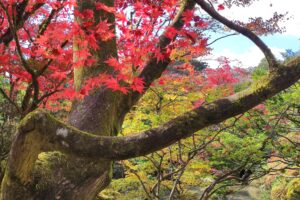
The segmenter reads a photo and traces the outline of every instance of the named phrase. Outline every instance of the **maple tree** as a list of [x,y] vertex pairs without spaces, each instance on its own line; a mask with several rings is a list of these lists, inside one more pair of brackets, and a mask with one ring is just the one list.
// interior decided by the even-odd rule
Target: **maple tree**
[[[70,1],[64,0],[2,0],[0,6],[0,72],[8,84],[0,90],[1,94],[14,108],[22,118],[12,145],[7,167],[1,186],[1,199],[94,199],[97,193],[108,185],[110,178],[111,161],[135,157],[158,150],[192,134],[196,131],[244,112],[292,85],[300,78],[300,62],[298,57],[284,64],[277,62],[271,51],[259,38],[255,33],[262,34],[272,31],[279,31],[275,24],[282,16],[275,15],[267,24],[258,19],[248,24],[234,23],[221,16],[219,12],[233,4],[247,5],[253,2],[248,0],[238,2],[229,0],[223,5],[215,1],[216,9],[209,3],[203,0],[178,0],[152,1],[147,0],[133,1],[105,0],[101,1],[87,0]],[[208,51],[207,39],[201,31],[213,28],[212,21],[199,13],[204,11],[213,19],[252,40],[264,53],[269,65],[270,72],[262,84],[256,84],[241,92],[209,103],[197,103],[193,109],[157,127],[142,132],[132,136],[116,137],[126,115],[152,85],[161,77],[158,83],[163,85],[167,67],[175,60],[189,61],[193,58],[205,55]],[[225,63],[217,80],[213,70],[207,70],[209,87],[237,81]],[[64,108],[70,111],[66,124],[54,118],[40,107],[55,110]],[[193,68],[188,62],[180,67],[193,75]],[[45,176],[46,169],[53,174],[50,178]],[[62,100],[73,100],[72,109],[70,104]]]

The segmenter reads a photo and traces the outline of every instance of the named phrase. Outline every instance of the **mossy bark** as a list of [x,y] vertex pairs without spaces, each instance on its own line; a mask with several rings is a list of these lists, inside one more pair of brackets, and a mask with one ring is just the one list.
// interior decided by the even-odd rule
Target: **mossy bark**
[[[49,186],[53,188],[50,193],[48,189],[43,197],[46,198],[50,195],[52,199],[53,194],[56,199],[87,199],[85,200],[94,199],[98,192],[100,191],[110,183],[111,160],[102,159],[95,161],[92,159],[80,158],[68,155],[63,158],[64,162],[58,162],[54,168],[55,175],[54,179],[58,181],[55,186]],[[103,135],[107,136],[116,135],[122,122],[122,118],[119,118],[117,109],[118,107],[119,93],[114,93],[110,90],[103,88],[94,91],[88,96],[80,102],[76,102],[73,107],[69,117],[69,123],[80,130],[87,131],[96,135]],[[98,43],[100,50],[91,53],[97,58],[97,63],[91,67],[82,66],[75,69],[75,77],[74,82],[77,90],[80,89],[85,80],[102,72],[110,73],[112,68],[107,66],[104,62],[106,59],[112,56],[117,57],[116,39],[113,39],[105,42],[99,41]],[[115,18],[113,14],[96,11],[94,5],[95,1],[93,0],[82,1],[78,0],[78,6],[79,12],[88,9],[94,10],[94,19],[95,23],[99,22],[100,18],[107,18],[108,23],[114,24]],[[102,2],[109,6],[114,6],[114,0],[103,0]],[[74,50],[74,57],[76,60],[76,50]],[[49,158],[44,161],[49,163]],[[42,175],[41,180],[44,179]]]
[[[2,193],[1,200],[36,199],[94,199],[97,193],[108,184],[110,176],[110,160],[125,159],[148,154],[162,148],[190,135],[196,131],[244,112],[250,109],[279,92],[287,88],[300,79],[300,64],[292,65],[288,64],[269,74],[269,80],[264,84],[255,89],[253,87],[243,92],[213,102],[194,109],[158,127],[147,130],[139,134],[125,137],[111,137],[104,135],[90,133],[82,131],[74,127],[76,124],[69,126],[55,119],[45,112],[38,110],[26,116],[21,122],[10,152],[8,166],[2,186]],[[110,128],[108,132],[103,132],[108,134],[113,134],[115,128]],[[92,127],[83,127],[88,131],[94,128],[93,124],[88,124]],[[24,194],[19,196],[14,194],[20,192]],[[84,101],[78,104],[81,105],[90,101]],[[87,109],[97,109],[88,106]],[[93,113],[96,110],[88,110]],[[60,153],[53,152],[58,150]]]
[[[29,114],[22,120],[12,146],[9,157],[8,166],[2,183],[0,200],[27,200],[36,199],[51,200],[55,199],[68,200],[90,200],[95,199],[97,193],[109,183],[111,171],[111,160],[124,159],[144,155],[162,148],[190,135],[194,132],[213,124],[242,113],[290,86],[300,78],[300,65],[298,59],[284,66],[278,66],[278,70],[273,70],[266,85],[251,88],[241,93],[209,103],[188,112],[158,127],[145,131],[140,134],[126,137],[109,137],[117,134],[126,113],[143,94],[130,93],[126,95],[103,88],[96,89],[88,96],[81,101],[74,104],[69,120],[69,125],[59,122],[46,113],[39,110]],[[100,52],[93,52],[98,59],[98,64],[87,69],[83,66],[75,70],[76,74],[75,79],[76,86],[78,90],[87,78],[103,71],[110,73],[110,68],[103,63],[106,58],[117,55],[115,39],[105,43],[98,42],[101,47]],[[151,59],[142,72],[140,77],[144,78],[147,88],[153,80],[159,77],[169,62],[158,62]],[[78,9],[93,8],[93,3],[97,0],[83,0]],[[162,51],[172,41],[162,37],[159,43]],[[183,26],[180,17],[176,17],[172,26],[178,29]],[[186,8],[192,8],[196,2],[187,0]],[[113,5],[114,0],[102,0],[106,5]],[[101,16],[101,12],[96,11],[96,17]],[[112,14],[109,19],[115,20]]]
[[[66,155],[55,152],[43,153],[47,156],[39,156],[41,145],[46,145],[41,138],[35,138],[37,134],[33,133],[26,133],[32,135],[32,137],[26,137],[25,143],[28,148],[24,151],[30,152],[21,159],[16,159],[22,162],[35,163],[31,161],[26,161],[29,159],[37,160],[34,166],[28,166],[23,164],[21,168],[15,167],[22,170],[17,173],[18,180],[8,173],[5,176],[3,183],[4,190],[1,199],[9,200],[26,199],[58,199],[69,200],[78,199],[87,200],[94,199],[98,193],[109,184],[111,171],[111,161],[106,159],[97,160],[86,158],[80,158],[70,155]],[[94,90],[91,95],[85,97],[82,101],[74,103],[72,110],[69,116],[69,124],[81,130],[90,132],[96,135],[102,135],[109,136],[116,135],[123,121],[124,116],[120,116],[118,109],[120,108],[119,103],[123,95],[104,88]],[[76,90],[80,89],[85,80],[102,72],[111,73],[113,69],[106,65],[104,61],[111,56],[117,57],[117,53],[116,38],[105,42],[101,41],[97,42],[101,50],[92,52],[98,62],[91,67],[80,66],[74,70],[74,83]],[[77,3],[79,12],[88,9],[94,10],[94,20],[96,25],[100,19],[107,19],[109,24],[114,24],[115,18],[114,14],[106,13],[102,10],[98,11],[94,8],[96,0],[78,0]],[[81,47],[75,42],[81,38],[74,38],[74,61],[79,59],[76,54],[76,50]],[[108,6],[114,6],[114,0],[102,0],[100,1]],[[75,17],[80,23],[80,19]],[[33,171],[28,174],[28,170]],[[18,163],[13,164],[18,166]]]

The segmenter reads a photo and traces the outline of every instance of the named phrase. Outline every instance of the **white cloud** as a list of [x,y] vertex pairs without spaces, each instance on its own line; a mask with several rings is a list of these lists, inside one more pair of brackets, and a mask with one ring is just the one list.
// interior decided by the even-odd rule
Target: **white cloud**
[[300,14],[299,10],[300,2],[299,0],[261,0],[253,3],[251,6],[243,8],[244,7],[234,7],[221,11],[221,14],[231,19],[235,19],[239,20],[246,21],[251,17],[262,17],[266,19],[271,18],[274,12],[281,14],[285,14],[287,11],[289,20],[280,23],[281,26],[285,26],[286,30],[285,35],[289,35],[296,36],[300,37]]
[[[263,17],[264,19],[268,19],[272,17],[275,12],[282,14],[288,12],[288,16],[289,20],[280,23],[280,26],[284,26],[286,28],[286,32],[282,36],[295,36],[300,38],[300,14],[299,10],[300,2],[299,0],[260,0],[255,2],[249,7],[234,7],[220,11],[220,15],[221,14],[229,19],[234,20],[248,21],[249,17]],[[233,65],[237,66],[238,65],[242,67],[250,67],[257,66],[261,60],[264,56],[260,50],[255,46],[249,46],[248,51],[239,52],[232,50],[230,46],[224,49],[212,52],[213,56],[208,56],[204,59],[209,63],[211,67],[218,67],[218,62],[214,61],[219,57],[225,56],[231,60],[237,60],[241,62],[233,62]],[[285,51],[285,49],[274,47],[270,47],[272,51],[278,59],[283,59],[280,53]]]
[[[246,68],[249,67],[254,67],[258,65],[261,60],[264,56],[262,52],[256,47],[252,45],[247,51],[240,53],[235,52],[230,49],[227,48],[222,50],[223,51],[213,53],[213,55],[208,56],[201,59],[202,60],[208,62],[210,67],[214,68],[218,67],[219,63],[216,60],[220,57],[224,57],[228,58],[231,62],[231,65],[234,66]],[[272,48],[271,46],[271,49],[274,54],[278,59],[282,59],[281,52],[283,52],[286,50],[279,48],[274,47]]]

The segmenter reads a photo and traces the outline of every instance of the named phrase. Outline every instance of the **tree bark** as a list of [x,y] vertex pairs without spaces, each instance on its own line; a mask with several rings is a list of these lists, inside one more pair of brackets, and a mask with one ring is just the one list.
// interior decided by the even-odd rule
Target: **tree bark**
[[[98,192],[107,186],[110,180],[111,161],[107,159],[100,159],[98,160],[60,153],[55,150],[40,155],[32,153],[31,154],[37,161],[32,169],[32,176],[28,176],[24,177],[23,181],[27,182],[25,186],[12,179],[13,175],[7,173],[3,182],[3,194],[2,198],[7,200],[12,199],[61,199],[65,200],[70,199],[94,199]],[[104,135],[109,136],[116,135],[120,128],[124,118],[119,113],[121,94],[104,88],[101,88],[90,95],[80,102],[74,103],[68,120],[69,124],[83,131],[87,131],[96,135]],[[111,67],[106,66],[104,61],[111,57],[117,57],[117,51],[116,40],[115,38],[106,42],[99,41],[99,45],[101,49],[97,52],[92,52],[93,56],[97,59],[97,65],[86,68],[84,66],[74,69],[75,84],[76,90],[80,89],[85,80],[102,72],[111,73]],[[100,18],[106,18],[110,24],[115,24],[115,15],[95,10],[95,0],[78,0],[77,3],[79,12],[89,9],[94,10],[94,20],[96,25],[100,20]],[[75,51],[79,48],[76,43],[77,38],[74,38],[74,60],[78,59]],[[114,6],[114,0],[105,0],[101,1],[108,6]],[[6,187],[9,182],[15,183],[10,187]],[[41,152],[41,148],[37,146],[37,152]],[[37,145],[39,146],[44,142],[39,141]],[[19,145],[14,145],[13,148],[19,148]],[[80,24],[82,19],[76,18]],[[34,144],[31,140],[27,142]],[[22,159],[26,160],[27,155]],[[20,197],[15,195],[20,193]],[[112,29],[115,29],[113,25]]]
[[[55,119],[45,111],[37,110],[27,115],[21,122],[12,145],[7,168],[1,187],[1,200],[29,200],[34,199],[91,200],[96,198],[97,193],[103,189],[109,184],[111,171],[111,161],[124,159],[144,155],[165,147],[181,139],[189,136],[196,131],[244,112],[290,86],[300,78],[300,59],[298,58],[285,65],[280,65],[273,60],[273,56],[263,44],[260,49],[265,53],[270,65],[273,70],[263,84],[253,86],[245,91],[196,108],[160,126],[132,136],[124,137],[116,137],[126,114],[142,95],[136,92],[130,92],[126,95],[103,88],[94,91],[82,101],[75,103],[69,117],[69,125]],[[91,76],[104,71],[110,74],[110,68],[103,62],[111,56],[117,57],[116,39],[104,43],[98,42],[102,49],[94,54],[98,60],[97,65],[87,69],[83,67],[75,69],[75,85],[78,90],[84,81]],[[145,91],[155,79],[159,78],[169,63],[169,60],[159,62],[153,58],[147,64],[140,75],[145,80]],[[192,0],[187,0],[183,4],[178,14],[170,25],[179,30],[184,25],[180,15],[187,9],[192,9],[196,3]],[[165,51],[165,47],[173,42],[162,34],[158,46],[161,51]],[[234,29],[238,28],[211,12],[210,8],[204,3],[204,9],[218,20]],[[94,0],[78,2],[79,9],[93,8]],[[113,6],[114,0],[102,0],[106,5]],[[102,13],[97,13],[95,21],[99,20]],[[114,16],[109,17],[109,22],[113,24]],[[252,40],[257,40],[260,46],[261,41],[251,36]],[[204,1],[198,1],[200,5]],[[248,34],[247,29],[244,34]]]

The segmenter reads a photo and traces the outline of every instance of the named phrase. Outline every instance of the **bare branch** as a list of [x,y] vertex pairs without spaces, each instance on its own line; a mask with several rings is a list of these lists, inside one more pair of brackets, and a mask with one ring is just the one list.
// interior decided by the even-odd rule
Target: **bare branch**
[[268,47],[258,36],[248,29],[244,27],[240,26],[236,24],[224,17],[219,14],[209,3],[205,2],[205,0],[195,0],[195,2],[213,18],[218,21],[230,28],[240,33],[251,40],[253,43],[257,45],[264,54],[269,64],[269,68],[272,69],[276,69],[278,66],[278,64],[275,57],[272,53],[270,49]]
[[216,42],[220,40],[231,36],[235,36],[239,34],[236,33],[231,33],[233,34],[229,34],[218,38],[207,44],[207,46],[209,46]]

